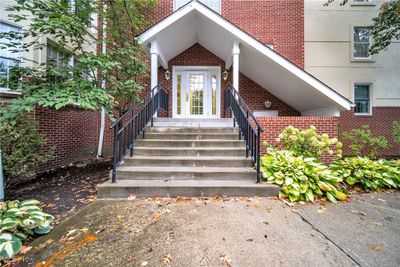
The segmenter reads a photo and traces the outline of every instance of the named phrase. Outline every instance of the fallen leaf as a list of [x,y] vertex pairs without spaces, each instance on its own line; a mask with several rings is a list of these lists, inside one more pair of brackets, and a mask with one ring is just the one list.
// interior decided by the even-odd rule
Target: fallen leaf
[[129,256],[128,258],[128,262],[135,262],[137,258],[136,256]]
[[326,209],[326,207],[322,207],[318,209],[317,212],[321,214],[324,213],[325,213]]
[[381,247],[379,245],[375,244],[369,244],[370,249],[377,252],[381,250]]
[[32,246],[22,246],[20,252],[21,254],[25,254],[30,250],[32,249]]
[[270,223],[266,221],[262,222],[267,225]]
[[253,204],[253,207],[258,208],[260,208],[260,205],[258,204]]
[[147,266],[148,262],[146,261],[145,261],[141,263],[141,266]]
[[161,219],[161,215],[158,211],[155,215],[154,213],[153,220],[155,221],[159,221]]
[[171,263],[172,259],[172,256],[169,254],[168,254],[164,256],[162,261],[164,264],[168,264]]
[[221,253],[219,256],[219,258],[225,266],[230,267],[232,267],[232,262],[226,255]]
[[380,222],[373,222],[373,224],[380,226],[384,225]]
[[133,195],[129,195],[127,199],[128,200],[135,200],[136,198],[137,197]]
[[359,211],[355,210],[351,210],[352,213],[361,215],[365,216],[368,215],[364,212]]
[[247,239],[246,241],[251,242],[255,241],[254,240],[250,238],[251,239]]

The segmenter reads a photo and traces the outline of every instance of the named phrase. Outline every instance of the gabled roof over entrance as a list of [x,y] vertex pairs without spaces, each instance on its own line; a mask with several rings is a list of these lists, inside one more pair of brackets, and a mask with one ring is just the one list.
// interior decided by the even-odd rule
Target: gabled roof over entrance
[[328,86],[254,38],[228,21],[220,15],[197,1],[190,2],[144,32],[139,37],[139,41],[144,46],[147,53],[149,53],[151,43],[156,40],[159,57],[159,63],[166,69],[168,65],[168,61],[192,46],[198,43],[225,61],[227,69],[232,65],[232,55],[234,43],[240,43],[239,71],[247,76],[276,96],[284,101],[304,115],[339,115],[339,111],[350,110],[351,102]]

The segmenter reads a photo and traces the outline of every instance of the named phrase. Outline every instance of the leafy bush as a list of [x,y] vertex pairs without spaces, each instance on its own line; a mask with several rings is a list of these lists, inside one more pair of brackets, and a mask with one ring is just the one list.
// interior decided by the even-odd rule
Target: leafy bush
[[346,194],[340,190],[339,185],[343,179],[334,175],[327,166],[319,162],[315,158],[296,155],[293,151],[281,150],[275,150],[271,147],[267,149],[267,154],[261,157],[261,166],[262,176],[269,183],[273,183],[281,186],[279,194],[280,198],[287,198],[291,201],[314,201],[315,197],[322,196],[326,196],[332,202],[339,200],[346,200]]
[[388,142],[386,138],[381,136],[379,137],[373,136],[369,127],[369,125],[363,125],[361,129],[353,129],[348,132],[343,132],[341,136],[343,140],[349,141],[349,147],[351,150],[351,156],[367,156],[371,158],[376,158],[379,150],[384,149],[388,147]]
[[395,143],[400,144],[400,121],[394,121],[393,123],[393,127],[392,136]]
[[340,158],[342,155],[342,144],[335,138],[330,139],[327,134],[318,135],[316,127],[312,126],[308,129],[304,130],[300,130],[292,126],[288,126],[279,136],[276,141],[278,146],[285,150],[291,150],[295,156],[301,156],[318,158],[319,160],[324,153],[331,155],[335,154],[333,148],[336,147],[336,157]]
[[382,159],[374,161],[366,157],[349,157],[332,163],[330,168],[336,176],[343,177],[346,183],[352,186],[355,185],[361,185],[366,190],[377,190],[383,188],[400,188],[400,161],[390,161]]
[[21,249],[23,240],[35,234],[47,234],[52,228],[51,224],[54,219],[54,216],[44,213],[38,205],[41,204],[35,200],[29,200],[25,201],[12,201],[0,203],[0,258],[11,258],[19,253]]
[[35,167],[48,161],[52,156],[51,151],[44,155],[41,152],[44,142],[44,138],[36,129],[36,125],[30,120],[20,116],[16,121],[16,125],[11,121],[0,121],[0,143],[3,165],[3,169],[6,187],[18,183],[21,179],[32,175]]

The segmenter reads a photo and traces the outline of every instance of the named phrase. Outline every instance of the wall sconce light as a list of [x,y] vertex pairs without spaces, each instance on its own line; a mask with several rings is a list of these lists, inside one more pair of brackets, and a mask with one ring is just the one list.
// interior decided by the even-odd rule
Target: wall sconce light
[[228,77],[228,71],[226,70],[222,73],[222,77],[224,81],[226,81]]
[[272,103],[270,100],[266,100],[264,103],[265,107],[268,109],[271,107]]
[[166,70],[165,73],[165,79],[168,80],[169,80],[171,75],[169,70]]

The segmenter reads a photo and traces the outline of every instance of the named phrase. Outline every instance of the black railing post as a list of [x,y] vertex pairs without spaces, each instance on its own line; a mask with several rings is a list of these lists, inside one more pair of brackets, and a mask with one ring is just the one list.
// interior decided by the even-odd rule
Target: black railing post
[[257,147],[256,145],[257,152],[256,165],[257,163],[256,169],[257,167],[257,183],[260,183],[261,178],[260,169],[260,139],[261,131],[260,127],[257,127]]
[[112,183],[116,183],[116,177],[117,159],[117,143],[118,137],[117,139],[118,129],[118,123],[114,128],[114,134],[113,151],[113,162],[112,179]]
[[153,127],[153,116],[154,106],[154,102],[153,95],[154,97],[153,90],[151,90],[151,95],[152,103],[151,107],[152,105],[151,115],[152,113],[151,118],[151,127]]

